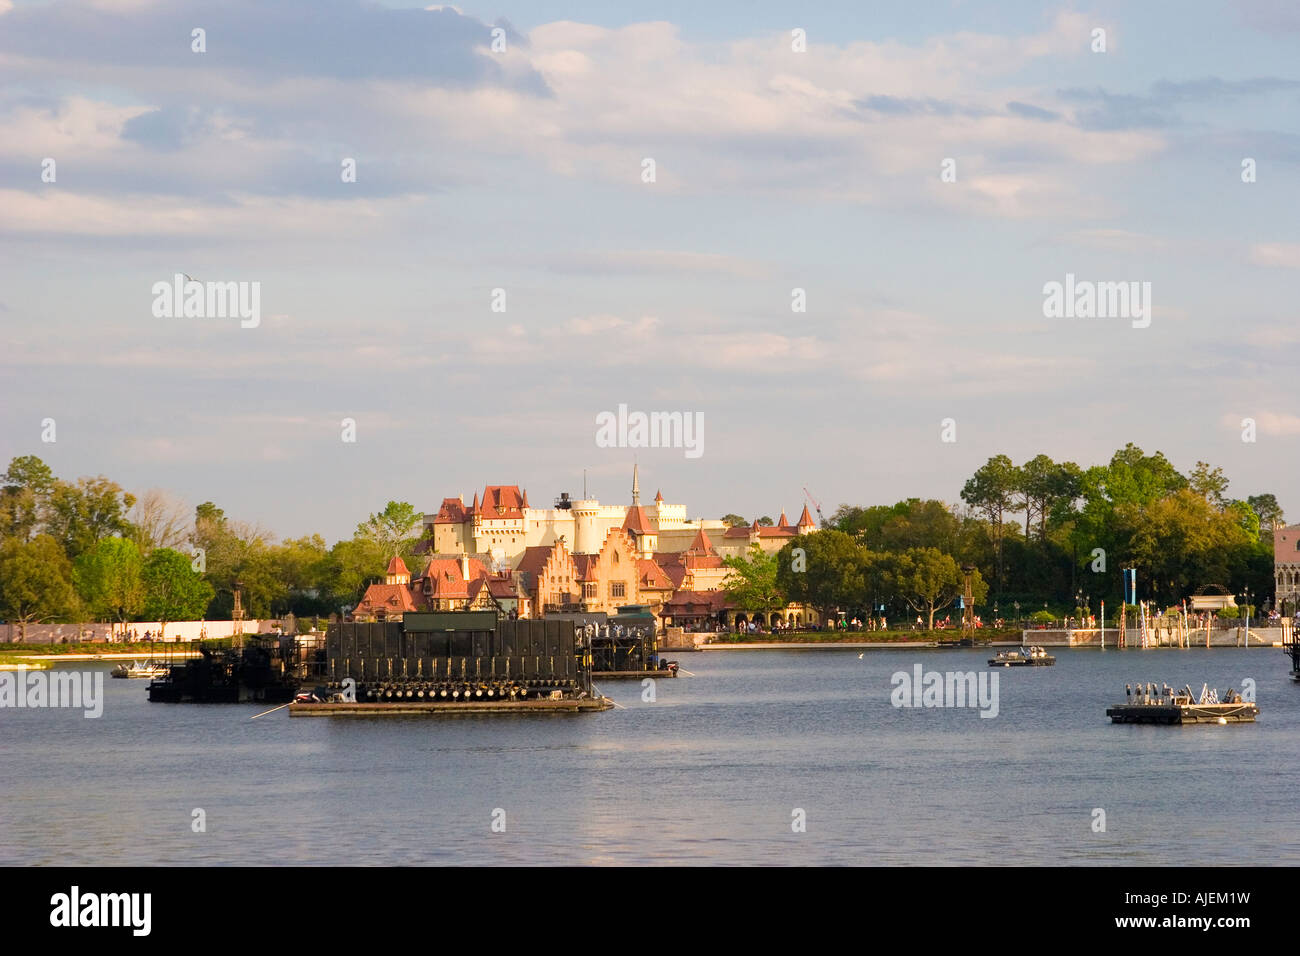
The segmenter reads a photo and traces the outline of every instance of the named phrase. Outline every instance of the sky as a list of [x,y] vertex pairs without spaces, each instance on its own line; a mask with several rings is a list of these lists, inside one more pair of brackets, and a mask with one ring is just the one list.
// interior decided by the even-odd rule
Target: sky
[[[394,498],[434,512],[443,498],[508,483],[526,487],[534,507],[584,486],[606,503],[629,503],[633,461],[648,499],[657,490],[696,517],[798,515],[807,489],[823,509],[928,496],[955,503],[968,476],[994,454],[1102,463],[1130,441],[1188,471],[1201,459],[1224,468],[1234,497],[1271,492],[1300,519],[1295,377],[1300,341],[1300,8],[1289,2],[861,3],[505,2],[438,7],[339,0],[0,1],[0,461],[34,453],[64,478],[105,474],[136,493],[155,486],[290,537],[317,532],[335,541]],[[1046,317],[1044,286],[1078,280],[1150,283],[1150,324],[1122,317]],[[703,416],[701,449],[599,446],[596,417],[620,407]],[[259,321],[159,311],[155,286],[180,272],[203,282],[258,283]]]

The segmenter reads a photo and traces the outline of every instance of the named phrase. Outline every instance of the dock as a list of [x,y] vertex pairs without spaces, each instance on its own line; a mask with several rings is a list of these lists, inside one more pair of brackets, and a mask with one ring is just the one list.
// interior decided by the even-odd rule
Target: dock
[[441,715],[456,713],[492,714],[529,712],[570,713],[604,711],[614,707],[613,701],[606,697],[554,699],[447,702],[296,702],[289,705],[290,716],[408,716]]
[[1129,694],[1126,703],[1109,707],[1105,713],[1115,723],[1130,723],[1172,725],[1209,723],[1218,724],[1255,722],[1259,710],[1255,702],[1242,700],[1241,695],[1231,690],[1226,693],[1223,702],[1218,699],[1217,692],[1204,687],[1198,698],[1188,686],[1178,693],[1167,687],[1159,690],[1152,684],[1138,685],[1136,694]]
[[592,680],[619,679],[666,678],[677,678],[677,669],[660,669],[654,670],[599,671],[592,671]]

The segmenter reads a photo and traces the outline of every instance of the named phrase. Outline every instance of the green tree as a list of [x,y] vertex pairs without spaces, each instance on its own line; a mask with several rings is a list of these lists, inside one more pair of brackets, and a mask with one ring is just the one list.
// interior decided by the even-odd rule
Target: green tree
[[416,532],[421,528],[422,516],[410,503],[389,501],[381,512],[371,515],[356,528],[356,537],[372,541],[381,545],[385,559],[410,551],[419,540]]
[[145,592],[143,612],[145,617],[159,622],[162,626],[160,634],[165,634],[166,623],[200,619],[213,596],[213,587],[193,570],[190,558],[167,547],[155,550],[144,563],[141,576]]
[[772,527],[774,524],[774,520],[769,516],[765,515],[757,519],[757,525],[764,527]]
[[73,484],[57,480],[50,494],[49,503],[49,515],[46,523],[48,532],[61,542],[68,556],[73,559],[93,547],[99,541],[108,537],[129,535],[131,527],[126,514],[135,502],[134,496],[127,493],[115,482],[101,476],[93,478],[83,477]]
[[787,603],[784,593],[777,583],[777,555],[765,553],[759,546],[753,545],[748,556],[730,556],[724,559],[724,565],[732,570],[724,587],[729,600],[749,614],[761,614],[765,616],[784,607]]
[[1217,507],[1222,507],[1226,502],[1226,493],[1229,483],[1220,467],[1212,467],[1205,462],[1199,460],[1188,479],[1190,489]]
[[741,515],[730,513],[722,516],[721,520],[729,527],[735,527],[747,525],[749,523]]
[[138,615],[143,608],[145,595],[142,577],[143,560],[133,540],[116,537],[103,539],[91,550],[81,554],[73,565],[73,581],[86,606],[97,620],[108,620],[124,623]]
[[[953,603],[963,590],[963,575],[953,557],[933,548],[918,548],[885,557],[883,577],[886,584],[914,610],[927,615],[929,629],[933,629],[935,613]],[[977,570],[972,572],[972,591],[974,604],[982,604],[987,596],[987,586]]]
[[1259,519],[1261,529],[1266,529],[1271,534],[1276,530],[1284,525],[1284,513],[1275,495],[1270,493],[1252,496],[1246,499],[1247,503]]
[[26,639],[26,625],[65,618],[75,613],[77,600],[71,580],[71,566],[58,542],[50,535],[40,534],[27,541],[14,536],[0,541],[0,613],[6,620],[19,622],[21,636]]
[[777,584],[790,600],[816,609],[824,621],[833,622],[839,609],[861,603],[866,592],[866,581],[871,559],[867,551],[846,533],[830,529],[798,536],[785,545],[777,555]]
[[1003,547],[1005,515],[1019,510],[1022,506],[1015,504],[1015,496],[1022,483],[1020,472],[1006,455],[999,455],[991,458],[965,483],[960,497],[987,520],[994,553],[995,578],[1000,590],[1003,580]]
[[48,509],[49,496],[55,486],[55,479],[50,468],[37,456],[21,456],[12,459],[3,479],[3,485],[0,489],[0,537],[16,537],[23,541],[29,540],[40,531]]

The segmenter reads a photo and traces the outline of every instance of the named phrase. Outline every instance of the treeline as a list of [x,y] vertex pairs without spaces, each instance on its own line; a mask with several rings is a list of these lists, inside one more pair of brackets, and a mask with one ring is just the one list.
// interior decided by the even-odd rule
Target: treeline
[[1122,596],[1121,568],[1137,568],[1140,597],[1173,604],[1207,585],[1220,585],[1236,595],[1247,588],[1256,595],[1272,594],[1272,530],[1284,523],[1283,511],[1272,493],[1232,499],[1222,469],[1199,461],[1189,475],[1182,474],[1159,452],[1149,455],[1130,442],[1105,464],[1086,468],[1040,455],[1018,466],[1004,454],[991,458],[966,481],[960,492],[961,506],[912,499],[889,506],[841,506],[827,522],[873,553],[932,546],[961,564],[973,564],[990,584],[988,602],[998,602],[1001,615],[1009,617],[1012,603],[1040,611],[1044,603],[1062,610],[1074,609],[1081,594],[1095,610],[1100,599],[1115,607]]
[[368,584],[381,578],[388,560],[397,553],[412,562],[423,515],[408,503],[394,501],[359,525],[354,536],[328,547],[320,534],[281,541],[259,526],[230,518],[212,501],[192,509],[163,491],[149,490],[135,496],[104,476],[62,481],[36,456],[23,456],[12,460],[0,486],[0,618],[17,624],[88,621],[169,621],[230,618],[238,588],[245,617],[324,616],[355,604]]
[[842,610],[848,616],[897,618],[919,614],[931,624],[937,611],[956,605],[964,582],[963,567],[972,566],[973,598],[985,621],[1047,611],[1076,615],[1085,605],[1095,614],[1102,599],[1114,610],[1123,598],[1121,568],[1137,568],[1139,598],[1172,605],[1204,586],[1219,586],[1236,595],[1248,589],[1255,604],[1266,603],[1272,594],[1272,530],[1283,525],[1284,513],[1272,493],[1232,499],[1222,470],[1199,461],[1189,475],[1182,474],[1159,452],[1149,455],[1130,443],[1105,464],[1086,468],[1040,455],[1018,466],[1004,454],[993,457],[963,484],[959,504],[913,498],[890,505],[840,505],[817,533],[796,538],[778,555],[729,560],[736,574],[728,592],[748,612],[769,612],[789,601],[803,602],[828,616]]

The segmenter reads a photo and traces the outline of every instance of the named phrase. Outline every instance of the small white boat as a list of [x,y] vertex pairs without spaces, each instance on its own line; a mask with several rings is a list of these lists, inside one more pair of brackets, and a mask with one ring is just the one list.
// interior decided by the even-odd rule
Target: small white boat
[[109,674],[114,678],[156,678],[166,676],[168,672],[168,668],[165,664],[155,661],[142,662],[137,660],[130,665],[120,664],[114,667]]

